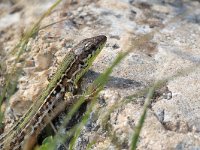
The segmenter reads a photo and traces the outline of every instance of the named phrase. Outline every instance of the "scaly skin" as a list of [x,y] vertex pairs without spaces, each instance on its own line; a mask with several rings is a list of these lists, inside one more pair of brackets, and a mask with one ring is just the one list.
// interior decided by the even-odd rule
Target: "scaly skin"
[[[107,39],[104,35],[94,37],[82,40],[78,45],[77,45],[66,55],[49,84],[47,86],[45,90],[44,90],[36,101],[19,121],[6,133],[0,136],[0,149],[11,150],[17,150],[21,149],[26,145],[28,145],[28,149],[32,148],[36,143],[38,135],[45,126],[71,103],[74,103],[75,89],[78,82],[82,77],[88,70],[94,60],[104,46]],[[67,98],[64,98],[66,93],[68,93]]]

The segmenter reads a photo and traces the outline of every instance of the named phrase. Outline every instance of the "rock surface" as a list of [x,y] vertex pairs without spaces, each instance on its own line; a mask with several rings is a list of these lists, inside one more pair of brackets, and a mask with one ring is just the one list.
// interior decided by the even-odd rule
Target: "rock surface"
[[[164,149],[200,149],[200,82],[200,72],[199,68],[200,58],[200,1],[174,0],[165,0],[161,1],[155,0],[117,0],[94,0],[96,1],[88,0],[84,1],[73,1],[72,5],[66,2],[56,8],[51,15],[44,19],[42,25],[43,29],[39,31],[38,35],[29,41],[26,51],[21,59],[25,61],[25,66],[23,72],[19,79],[17,92],[11,98],[6,112],[6,118],[12,118],[16,119],[25,112],[41,91],[48,84],[47,76],[55,67],[56,60],[59,63],[70,48],[76,43],[84,38],[102,34],[107,36],[108,40],[106,45],[83,80],[83,85],[86,86],[90,83],[110,65],[119,53],[126,50],[126,46],[131,43],[130,38],[146,41],[139,36],[153,32],[153,37],[138,48],[132,47],[132,51],[114,70],[105,88],[100,94],[99,102],[91,114],[88,122],[81,134],[76,145],[76,149],[85,149],[88,143],[95,142],[91,149],[129,149],[132,135],[143,109],[144,97],[139,97],[125,105],[121,105],[115,109],[109,116],[108,121],[104,119],[113,105],[122,102],[126,96],[132,95],[138,91],[151,85],[157,80],[171,77],[184,70],[185,72],[169,81],[160,89],[158,89],[158,93],[152,102],[147,115],[138,144],[138,149]],[[23,2],[14,7],[9,2],[0,4],[0,17],[0,52],[1,64],[0,81],[4,81],[4,72],[2,71],[4,63],[8,72],[10,71],[15,59],[8,54],[18,41],[23,32],[24,28],[30,25],[53,3],[38,1],[38,7],[34,6],[28,0]],[[14,116],[9,116],[12,109]]]

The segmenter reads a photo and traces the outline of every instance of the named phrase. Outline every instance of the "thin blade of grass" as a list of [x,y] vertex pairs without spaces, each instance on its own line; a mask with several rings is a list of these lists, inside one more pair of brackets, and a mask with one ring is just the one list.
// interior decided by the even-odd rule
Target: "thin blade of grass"
[[80,135],[82,129],[87,122],[89,118],[89,116],[92,111],[92,109],[96,103],[99,92],[103,89],[104,85],[108,82],[109,78],[110,75],[115,67],[128,55],[129,51],[122,53],[120,53],[109,68],[101,75],[94,81],[93,85],[89,87],[86,93],[89,94],[92,92],[93,87],[94,87],[98,86],[98,89],[95,93],[94,97],[91,104],[90,104],[89,108],[86,112],[86,113],[83,118],[81,122],[80,123],[79,129],[77,131],[76,129],[75,135],[72,139],[70,143],[70,150],[73,150],[74,148],[75,143]]
[[[92,109],[96,102],[97,97],[99,93],[103,88],[106,83],[108,82],[109,76],[112,72],[114,68],[115,67],[120,63],[123,58],[125,58],[125,56],[127,56],[129,52],[123,52],[125,53],[120,53],[110,67],[107,69],[106,70],[102,75],[100,75],[88,89],[85,93],[85,95],[90,95],[92,93],[93,89],[93,88],[98,86],[98,90],[95,92],[94,99],[93,99],[91,104],[89,108],[86,112],[86,114],[83,118],[81,122],[78,130],[76,130],[75,135],[72,141],[73,141],[73,142],[69,144],[71,145],[70,148],[73,149],[74,144],[78,137],[79,137],[80,133],[80,132],[83,127],[87,122],[89,117],[90,112],[91,114]],[[84,103],[84,95],[82,98]]]
[[143,109],[142,115],[140,117],[139,122],[135,129],[135,131],[132,138],[131,146],[131,150],[135,150],[136,148],[137,142],[139,138],[140,133],[145,120],[148,107],[151,101],[152,95],[153,97],[154,91],[156,86],[152,86],[154,87],[150,88],[146,99],[145,102]]
[[[19,47],[19,49],[15,62],[11,70],[11,72],[7,77],[7,81],[6,79],[5,85],[2,91],[2,95],[0,97],[0,105],[1,106],[5,97],[9,90],[9,87],[12,86],[11,81],[12,81],[12,77],[15,76],[16,78],[16,80],[12,82],[17,83],[20,73],[17,73],[17,70],[16,65],[19,61],[20,60],[20,56],[24,53],[26,46],[30,38],[31,37],[35,35],[39,30],[39,27],[43,19],[51,13],[52,11],[62,0],[57,0],[41,17],[33,26],[31,30],[30,28],[30,31],[27,31],[23,37],[22,37],[20,41],[11,51],[12,54],[16,54],[16,53]],[[14,84],[12,89],[13,90],[9,92],[11,94],[6,97],[8,98],[13,94],[16,88],[17,84]],[[1,124],[2,126],[3,114],[1,110],[1,108],[0,106],[0,126]]]

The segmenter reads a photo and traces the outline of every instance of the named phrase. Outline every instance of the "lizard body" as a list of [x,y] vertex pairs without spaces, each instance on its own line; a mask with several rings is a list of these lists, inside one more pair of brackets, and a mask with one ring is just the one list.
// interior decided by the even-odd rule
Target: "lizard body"
[[[105,44],[107,39],[105,35],[102,35],[86,39],[85,39],[73,48],[70,51],[65,57],[59,66],[56,72],[44,91],[42,93],[36,101],[30,108],[12,128],[6,133],[0,136],[0,149],[7,150],[17,150],[22,149],[26,142],[26,146],[28,140],[28,145],[33,145],[29,147],[32,147],[36,144],[37,137],[44,127],[55,117],[62,111],[66,108],[66,106],[74,101],[73,97],[76,94],[75,91],[78,82],[81,78],[88,70],[94,60],[101,50]],[[70,93],[68,94],[73,96],[65,98],[64,98],[66,93]]]

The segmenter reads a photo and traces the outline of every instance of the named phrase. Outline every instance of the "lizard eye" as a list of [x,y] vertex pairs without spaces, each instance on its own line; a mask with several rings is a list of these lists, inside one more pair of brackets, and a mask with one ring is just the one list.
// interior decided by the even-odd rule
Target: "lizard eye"
[[84,61],[80,61],[80,65],[83,66],[84,66],[85,62]]
[[85,48],[89,48],[89,47],[91,44],[92,43],[88,42],[85,44]]

